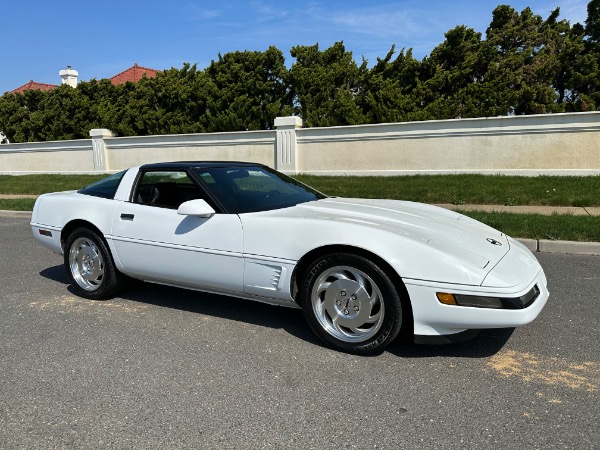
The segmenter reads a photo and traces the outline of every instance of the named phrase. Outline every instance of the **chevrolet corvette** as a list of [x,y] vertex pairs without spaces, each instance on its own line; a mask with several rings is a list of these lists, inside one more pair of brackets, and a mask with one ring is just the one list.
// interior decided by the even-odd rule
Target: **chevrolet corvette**
[[539,262],[525,246],[499,231],[456,212],[415,202],[329,197],[285,175],[260,164],[237,162],[173,162],[142,165],[116,173],[80,190],[40,195],[32,212],[31,229],[39,243],[64,257],[64,264],[73,290],[82,297],[98,300],[114,297],[130,278],[302,309],[307,324],[324,343],[338,350],[358,354],[378,354],[403,331],[417,342],[449,342],[461,340],[480,329],[512,327],[527,324],[536,318],[548,299],[547,281]]

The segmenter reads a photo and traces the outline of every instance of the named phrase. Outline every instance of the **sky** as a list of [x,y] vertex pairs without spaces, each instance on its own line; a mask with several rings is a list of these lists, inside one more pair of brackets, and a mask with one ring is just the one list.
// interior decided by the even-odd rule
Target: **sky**
[[79,72],[79,80],[109,78],[137,63],[141,66],[157,69],[181,68],[186,61],[204,69],[221,54],[239,50],[264,50],[273,44],[283,52],[288,66],[294,63],[289,51],[293,46],[318,44],[324,49],[341,40],[359,63],[364,56],[372,66],[378,57],[383,58],[394,43],[397,49],[412,48],[414,56],[421,59],[444,40],[444,33],[458,25],[465,25],[483,33],[490,23],[493,9],[499,4],[507,4],[519,11],[529,6],[534,13],[546,18],[553,9],[560,7],[560,17],[575,23],[585,23],[588,0],[513,0],[509,1],[467,0],[377,0],[287,1],[216,1],[169,0],[119,1],[105,0],[101,2],[32,0],[24,1],[4,0],[0,9],[0,93],[12,90],[32,80],[43,83],[60,84],[59,71],[69,65]]

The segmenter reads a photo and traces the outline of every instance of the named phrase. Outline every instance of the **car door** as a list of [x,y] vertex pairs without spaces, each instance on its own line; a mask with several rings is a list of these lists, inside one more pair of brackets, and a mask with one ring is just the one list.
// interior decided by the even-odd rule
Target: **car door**
[[182,202],[205,197],[204,191],[182,170],[155,170],[140,173],[130,202],[123,202],[116,212],[112,227],[112,239],[118,264],[124,273],[144,280],[221,292],[242,292],[244,263],[242,255],[243,245],[242,225],[237,214],[216,213],[210,217],[203,217],[179,215],[176,210]]

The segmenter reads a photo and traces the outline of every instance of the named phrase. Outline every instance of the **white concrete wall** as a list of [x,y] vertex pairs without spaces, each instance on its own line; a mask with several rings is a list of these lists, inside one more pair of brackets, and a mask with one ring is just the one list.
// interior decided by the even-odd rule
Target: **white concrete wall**
[[297,130],[298,164],[296,170],[301,173],[386,175],[428,173],[496,173],[529,175],[548,174],[600,174],[600,112],[589,113],[563,114],[436,121],[303,129]]
[[141,164],[165,161],[183,161],[206,160],[229,161],[248,161],[260,163],[273,167],[275,156],[275,131],[253,131],[247,132],[196,134],[113,138],[105,138],[109,170],[119,170]]
[[21,143],[0,145],[0,173],[7,174],[42,173],[89,173],[94,171],[92,143],[91,139],[84,140],[54,141],[35,143]]
[[91,140],[65,141],[0,145],[0,173],[38,173],[51,172],[74,173],[113,172],[131,166],[161,161],[196,160],[249,161],[265,164],[288,173],[379,175],[451,173],[493,173],[531,175],[546,174],[569,175],[600,175],[600,112],[399,123],[303,129],[301,120],[296,117],[276,118],[274,131],[260,131],[133,137],[114,137],[109,130],[90,130]]

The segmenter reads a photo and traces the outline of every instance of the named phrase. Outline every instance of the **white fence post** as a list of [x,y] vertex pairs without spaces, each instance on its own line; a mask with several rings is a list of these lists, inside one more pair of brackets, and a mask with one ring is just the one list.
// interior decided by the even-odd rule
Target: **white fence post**
[[302,128],[303,122],[300,117],[292,116],[287,117],[276,117],[274,124],[276,128],[276,144],[275,167],[276,169],[289,174],[297,174],[297,152],[296,129]]
[[113,132],[107,129],[92,129],[89,133],[92,139],[92,140],[94,171],[105,172],[109,170],[109,166],[106,147],[105,138],[116,136]]

